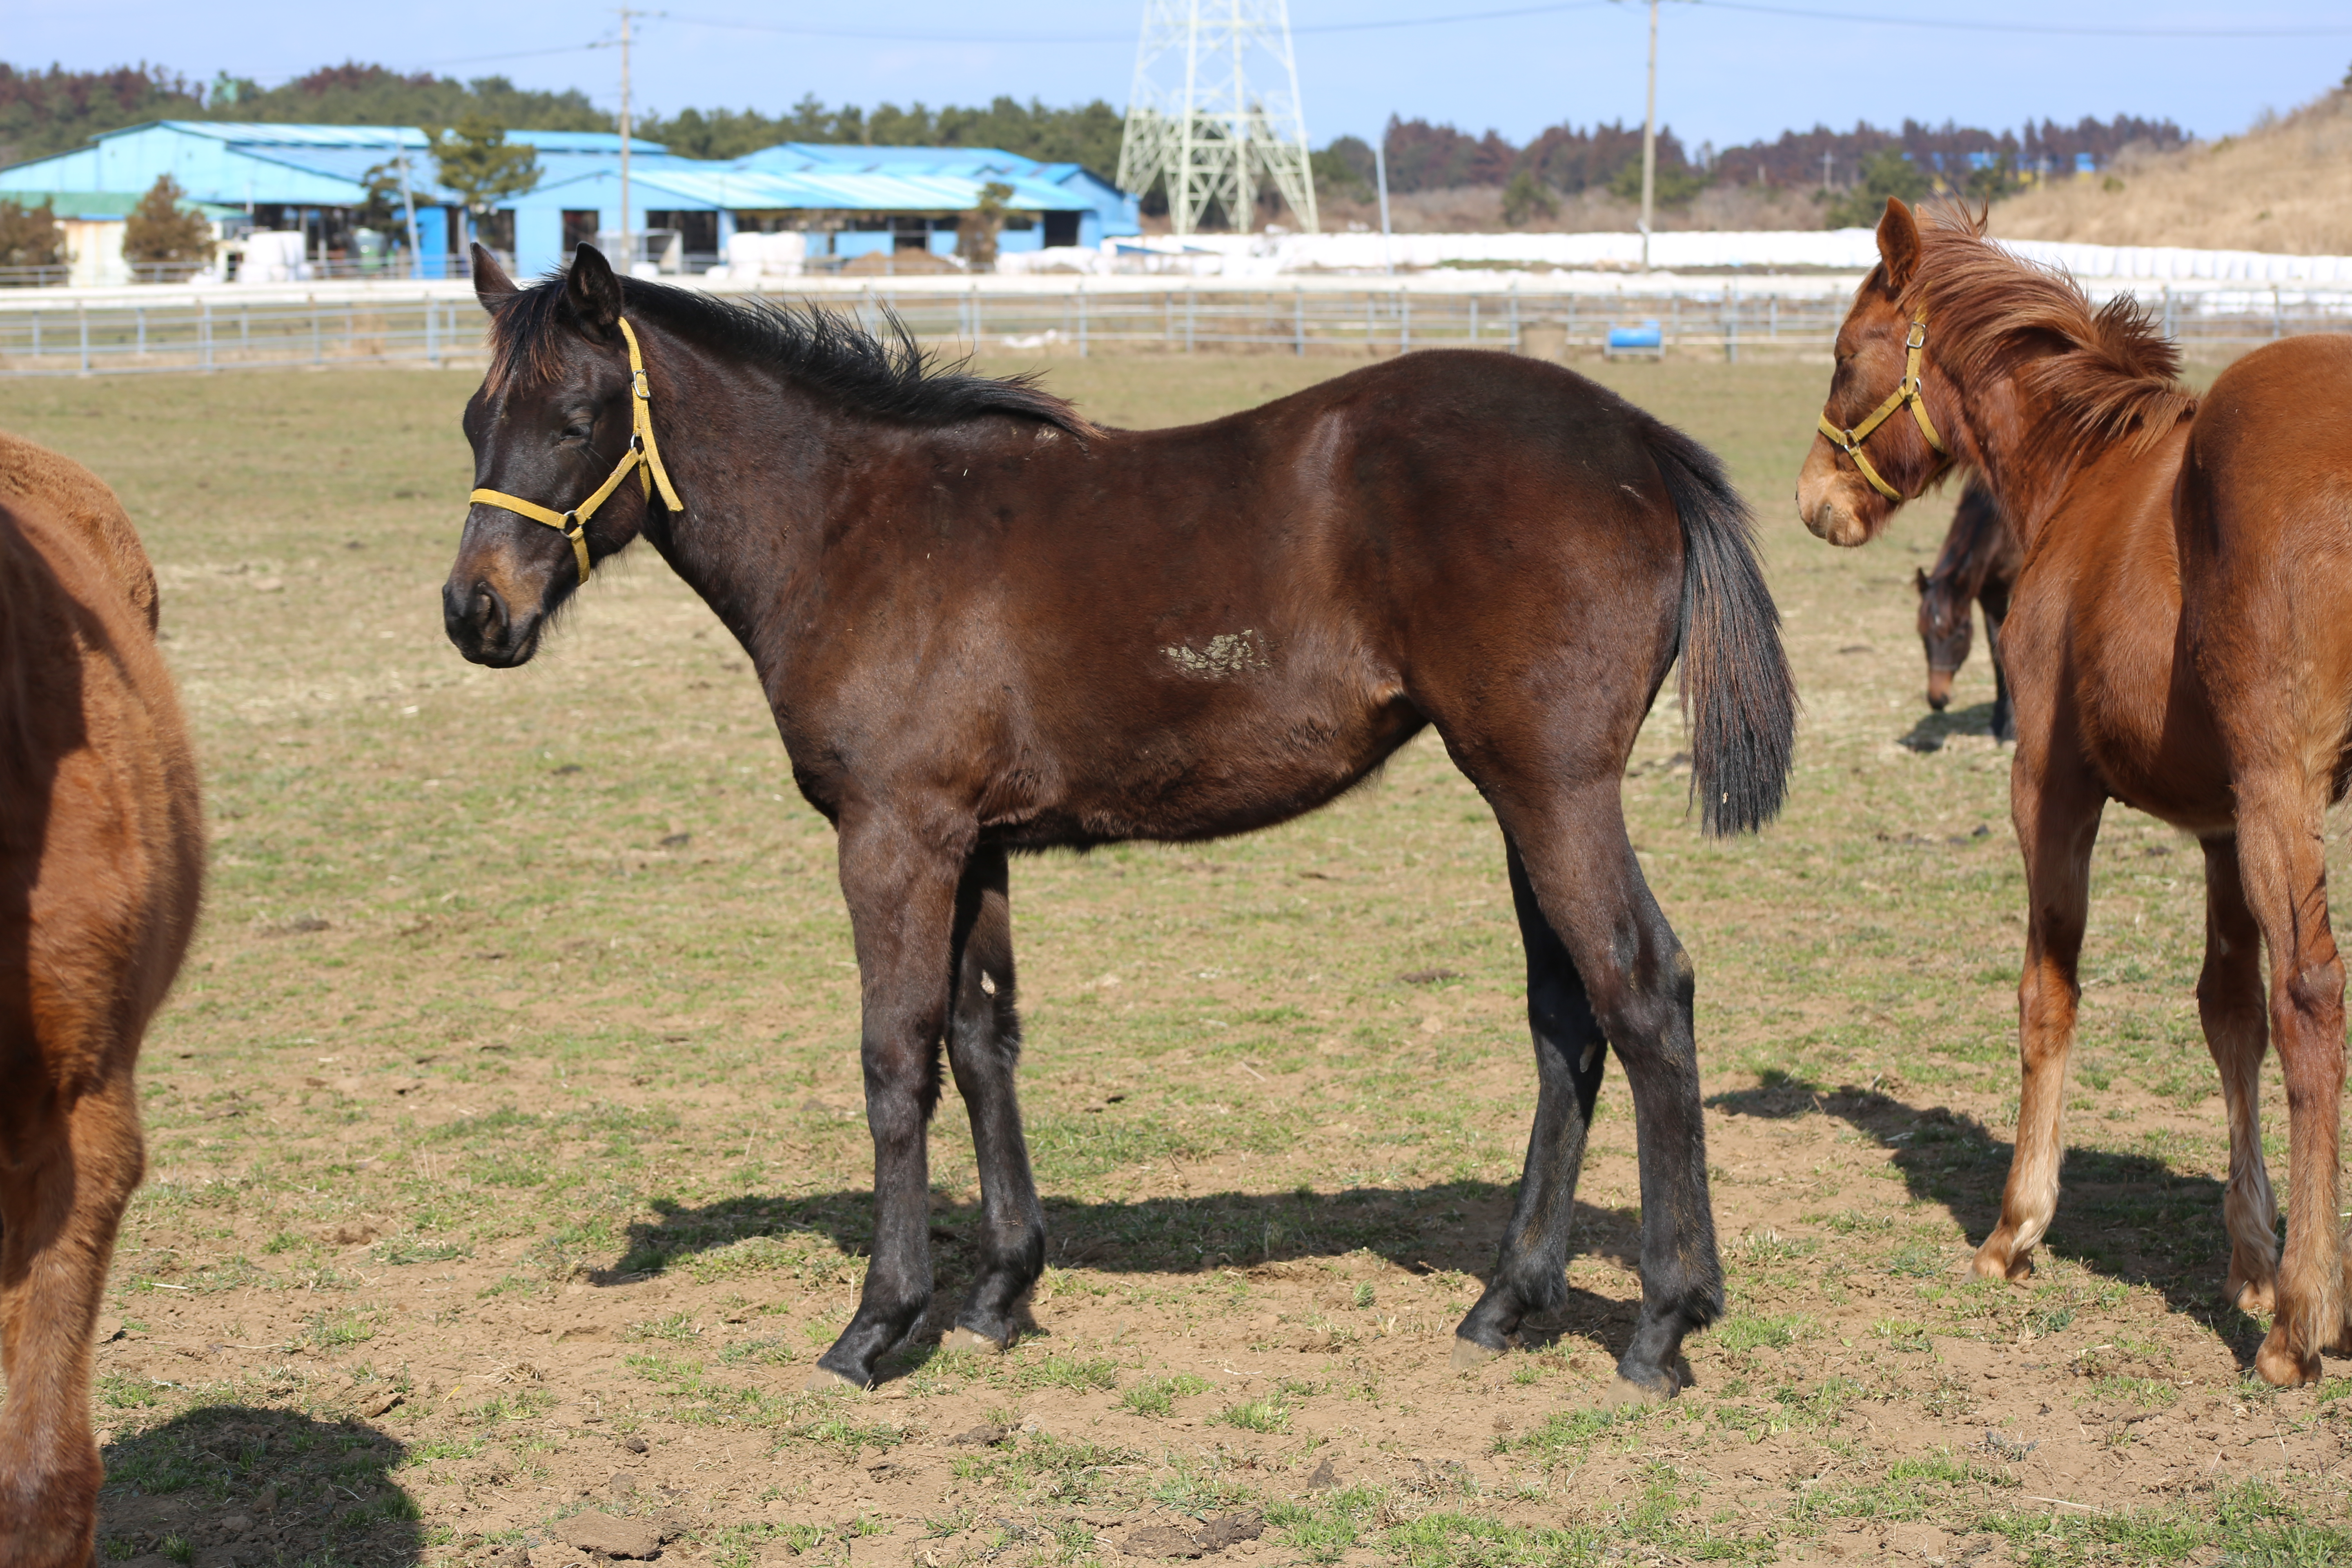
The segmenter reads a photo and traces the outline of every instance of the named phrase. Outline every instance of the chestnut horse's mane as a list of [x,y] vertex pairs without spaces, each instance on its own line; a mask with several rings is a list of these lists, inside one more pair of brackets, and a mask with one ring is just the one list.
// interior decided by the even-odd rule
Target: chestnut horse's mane
[[[730,360],[778,371],[835,403],[896,423],[940,426],[994,413],[1035,419],[1084,439],[1101,432],[1065,400],[1037,387],[1034,376],[992,377],[969,373],[963,361],[942,363],[920,346],[893,313],[883,333],[868,332],[840,312],[757,299],[732,300],[631,278],[621,279],[625,314],[667,330]],[[562,342],[573,327],[563,279],[558,275],[519,289],[499,300],[492,311],[490,386],[519,374],[542,378],[556,373]]]
[[1982,218],[1947,207],[1918,226],[1923,253],[1900,301],[1906,310],[1926,312],[1932,353],[1965,381],[2015,366],[2021,387],[2043,405],[2027,447],[2035,456],[2064,464],[2090,448],[2123,443],[2129,452],[2146,450],[2196,409],[2196,395],[2179,380],[2179,354],[2136,298],[2123,294],[2095,309],[2071,275],[2018,258],[1984,237]]

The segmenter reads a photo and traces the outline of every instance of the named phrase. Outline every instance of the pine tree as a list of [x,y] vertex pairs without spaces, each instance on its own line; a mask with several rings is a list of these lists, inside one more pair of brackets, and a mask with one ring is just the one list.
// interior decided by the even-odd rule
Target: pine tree
[[211,223],[199,212],[183,206],[187,193],[168,174],[161,176],[127,216],[123,247],[126,259],[137,264],[205,262],[212,260],[214,241]]

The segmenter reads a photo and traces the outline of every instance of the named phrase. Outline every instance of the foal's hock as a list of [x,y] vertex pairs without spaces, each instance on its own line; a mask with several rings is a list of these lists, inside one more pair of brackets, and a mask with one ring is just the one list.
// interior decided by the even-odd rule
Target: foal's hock
[[[466,413],[478,486],[444,596],[448,635],[477,663],[520,665],[595,563],[643,535],[719,615],[751,657],[804,796],[835,825],[863,988],[862,1056],[876,1153],[876,1228],[861,1304],[810,1384],[864,1387],[931,1302],[926,1139],[942,1047],[971,1117],[983,1193],[979,1276],[956,1315],[950,1347],[1002,1347],[1044,1260],[1044,1226],[1013,1082],[1020,1040],[1006,864],[1010,851],[1237,834],[1293,817],[1337,797],[1431,723],[1497,814],[1526,952],[1539,1090],[1526,1171],[1489,1287],[1458,1329],[1458,1358],[1501,1352],[1525,1316],[1560,1304],[1574,1185],[1607,1047],[1624,1063],[1639,1120],[1643,1310],[1619,1366],[1625,1394],[1664,1398],[1677,1387],[1681,1339],[1721,1311],[1691,1018],[1692,972],[1626,841],[1619,786],[1638,729],[1679,655],[1702,819],[1718,833],[1756,828],[1778,811],[1790,755],[1793,692],[1742,505],[1704,448],[1563,368],[1494,353],[1420,353],[1355,372],[1261,408],[1199,426],[1150,432],[1101,430],[1036,385],[933,368],[904,335],[877,341],[827,312],[730,301],[625,279],[583,247],[567,277],[520,289],[478,248],[474,281],[493,320],[494,365]],[[638,437],[660,484],[623,484]]]

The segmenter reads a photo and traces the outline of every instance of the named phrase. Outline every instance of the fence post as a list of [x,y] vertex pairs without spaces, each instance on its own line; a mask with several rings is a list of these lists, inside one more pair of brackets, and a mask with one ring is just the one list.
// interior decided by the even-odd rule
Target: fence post
[[2272,287],[2273,300],[2273,323],[2272,337],[2274,342],[2283,335],[2283,325],[2279,288],[2274,283]]
[[1510,279],[1507,300],[1508,310],[1509,349],[1514,353],[1522,352],[1519,310],[1519,279],[1516,275]]
[[80,373],[84,375],[89,374],[91,369],[87,302],[77,301],[78,328],[80,366]]
[[2177,341],[2174,296],[2168,281],[2163,288],[2163,330],[2167,340]]
[[1410,294],[1400,285],[1398,289],[1400,321],[1400,347],[1399,352],[1401,355],[1410,352],[1412,325]]
[[1304,358],[1306,343],[1303,297],[1303,282],[1294,281],[1294,351],[1297,357]]
[[37,360],[42,356],[42,329],[44,311],[37,307],[31,313],[31,357]]
[[1196,289],[1192,280],[1188,277],[1185,292],[1186,300],[1184,347],[1187,354],[1192,353],[1195,349]]
[[143,304],[134,308],[136,328],[136,353],[143,358],[147,351],[146,316]]
[[437,319],[437,310],[433,301],[428,299],[426,302],[424,331],[425,357],[429,365],[437,368],[439,363],[438,346],[436,339]]
[[315,294],[310,297],[313,345],[313,364],[320,366],[323,363],[322,325]]
[[199,324],[200,368],[208,374],[214,368],[212,319],[210,299],[200,300]]
[[1087,358],[1089,353],[1087,293],[1081,277],[1076,283],[1077,339],[1080,358]]

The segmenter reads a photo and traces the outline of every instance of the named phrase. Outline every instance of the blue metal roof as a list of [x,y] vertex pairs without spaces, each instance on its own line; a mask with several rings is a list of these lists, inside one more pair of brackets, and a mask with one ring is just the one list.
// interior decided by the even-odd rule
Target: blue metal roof
[[[632,165],[632,205],[663,206],[656,193],[665,193],[680,207],[707,210],[961,211],[978,206],[982,181],[936,175],[820,171],[785,173],[687,163],[676,159],[647,168]],[[1020,212],[1088,210],[1085,198],[1059,187],[1024,178],[1004,181],[1014,192],[1005,205]],[[605,167],[565,180],[545,182],[515,202],[517,205],[565,205],[564,194],[589,183],[617,184],[617,170]]]

